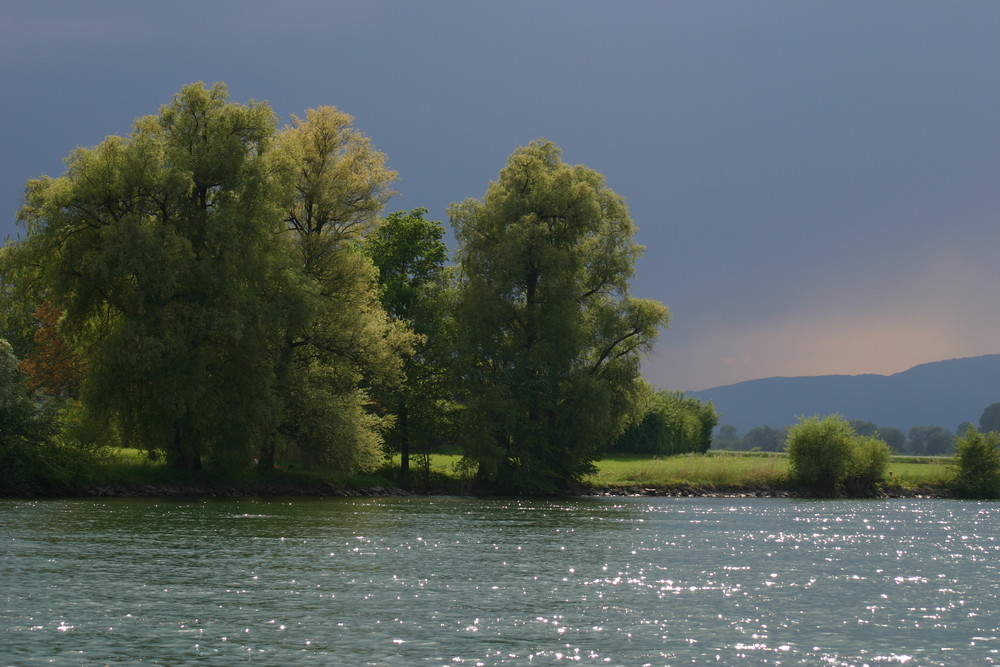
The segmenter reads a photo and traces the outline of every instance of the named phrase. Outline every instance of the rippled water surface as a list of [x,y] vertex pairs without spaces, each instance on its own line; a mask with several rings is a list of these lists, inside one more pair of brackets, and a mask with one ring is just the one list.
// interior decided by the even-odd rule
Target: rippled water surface
[[944,501],[805,502],[776,500],[647,498],[532,501],[414,498],[312,501],[0,501],[0,665],[208,664],[479,665],[576,663],[610,665],[755,664],[780,665],[985,665],[1000,661],[1000,555],[999,504]]

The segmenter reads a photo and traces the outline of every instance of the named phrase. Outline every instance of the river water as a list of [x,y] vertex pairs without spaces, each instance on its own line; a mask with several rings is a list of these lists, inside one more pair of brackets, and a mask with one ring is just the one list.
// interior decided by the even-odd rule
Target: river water
[[988,665],[1000,662],[1000,504],[935,500],[843,501],[633,498],[539,501],[451,498],[195,501],[132,500],[0,501],[0,665],[299,665],[526,665],[530,664],[655,665]]

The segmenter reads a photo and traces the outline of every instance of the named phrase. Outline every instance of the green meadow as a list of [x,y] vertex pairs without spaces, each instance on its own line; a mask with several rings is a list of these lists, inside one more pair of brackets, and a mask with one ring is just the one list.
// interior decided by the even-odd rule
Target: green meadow
[[[596,463],[597,471],[585,479],[585,484],[599,489],[640,487],[664,489],[694,487],[705,492],[742,489],[765,490],[788,490],[788,459],[783,453],[711,451],[705,454],[688,454],[669,457],[646,457],[634,455],[609,456]],[[282,488],[355,488],[394,487],[399,463],[398,454],[377,471],[366,475],[338,475],[285,468],[279,468],[267,476],[261,476],[254,470],[232,473],[208,470],[195,474],[174,472],[163,461],[151,460],[141,451],[134,449],[119,449],[109,453],[94,484],[194,486],[223,490],[229,487],[251,490],[255,488],[268,489],[267,483]],[[897,456],[890,460],[888,486],[905,489],[922,488],[942,489],[952,474],[952,458]],[[419,457],[411,458],[411,478],[414,491],[420,493],[427,485],[432,492],[464,493],[468,486],[469,470],[463,470],[460,454],[431,454],[426,474]]]
[[[628,487],[641,486],[665,488],[683,486],[694,486],[706,489],[731,489],[735,488],[778,489],[788,488],[789,460],[784,453],[712,451],[705,454],[687,454],[669,457],[649,457],[634,455],[618,455],[606,457],[596,462],[597,472],[586,478],[585,482],[596,487]],[[930,457],[896,456],[890,459],[888,484],[905,488],[922,487],[942,487],[952,473],[950,457]],[[432,454],[430,458],[430,470],[435,479],[460,478],[460,455]],[[419,481],[419,466],[416,461],[411,461],[411,473],[415,481]],[[398,466],[398,455],[392,462]]]

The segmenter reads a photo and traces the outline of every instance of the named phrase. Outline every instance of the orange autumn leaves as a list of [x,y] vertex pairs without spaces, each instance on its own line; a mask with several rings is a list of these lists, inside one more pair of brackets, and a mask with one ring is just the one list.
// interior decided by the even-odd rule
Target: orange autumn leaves
[[20,366],[27,376],[27,383],[31,389],[52,397],[67,398],[76,398],[79,394],[80,383],[84,373],[85,363],[74,351],[58,329],[58,323],[62,313],[45,300],[33,314],[36,324],[36,329],[33,337],[35,349],[21,361]]

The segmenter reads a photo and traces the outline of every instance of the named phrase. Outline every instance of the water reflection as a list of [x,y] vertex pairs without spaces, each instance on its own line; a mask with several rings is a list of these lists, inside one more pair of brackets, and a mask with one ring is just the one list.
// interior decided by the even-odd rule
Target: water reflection
[[581,663],[602,664],[993,664],[997,659],[998,505],[943,501],[801,502],[770,500],[633,498],[544,501],[396,498],[318,501],[90,501],[0,502],[0,580],[4,630],[0,640],[0,664],[230,664],[239,658],[266,664],[311,662],[363,665]]

